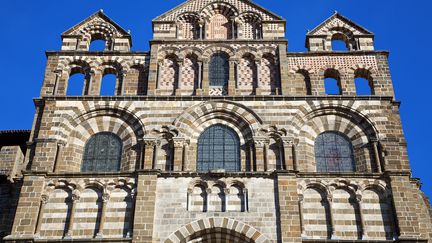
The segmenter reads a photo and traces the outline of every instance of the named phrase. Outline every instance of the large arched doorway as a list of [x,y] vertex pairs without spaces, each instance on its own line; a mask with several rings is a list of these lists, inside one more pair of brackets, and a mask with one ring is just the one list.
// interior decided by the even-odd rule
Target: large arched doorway
[[200,243],[198,242],[213,243],[225,242],[234,243],[253,243],[257,242],[268,243],[270,242],[263,234],[253,227],[237,220],[229,218],[211,218],[200,219],[183,226],[168,237],[164,242],[167,243]]
[[254,243],[255,241],[242,234],[239,233],[225,228],[213,228],[213,229],[201,231],[194,234],[183,241],[180,242],[183,243],[211,243],[228,242],[232,243],[236,242],[241,243]]

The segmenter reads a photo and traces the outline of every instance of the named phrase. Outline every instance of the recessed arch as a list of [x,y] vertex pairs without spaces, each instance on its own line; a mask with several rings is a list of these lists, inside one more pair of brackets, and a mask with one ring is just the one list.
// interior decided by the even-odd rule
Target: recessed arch
[[178,230],[169,236],[163,243],[185,243],[192,242],[201,236],[207,237],[205,238],[211,241],[211,239],[215,240],[212,235],[216,232],[220,232],[225,233],[224,239],[228,235],[234,237],[240,241],[237,242],[255,242],[270,243],[266,236],[252,226],[236,220],[229,218],[205,218],[190,223],[182,227]]
[[255,133],[259,128],[262,123],[262,119],[254,112],[247,107],[233,102],[221,101],[215,102],[212,101],[208,102],[204,102],[186,109],[173,123],[185,137],[189,137],[192,142],[196,142],[198,137],[203,130],[202,124],[215,118],[221,117],[226,118],[227,121],[231,121],[235,128],[241,131],[239,135],[242,143],[253,137]]

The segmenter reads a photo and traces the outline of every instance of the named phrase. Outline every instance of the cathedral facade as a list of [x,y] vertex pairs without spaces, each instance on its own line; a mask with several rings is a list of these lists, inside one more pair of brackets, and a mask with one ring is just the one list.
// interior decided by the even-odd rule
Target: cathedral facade
[[[228,242],[425,242],[432,242],[432,213],[428,200],[420,190],[420,182],[412,177],[399,112],[399,102],[395,99],[388,62],[389,52],[374,50],[374,34],[337,12],[306,35],[307,52],[298,53],[288,52],[284,19],[249,0],[189,0],[153,20],[153,36],[149,52],[131,51],[132,38],[129,33],[100,11],[63,33],[61,50],[48,52],[46,70],[40,97],[35,99],[36,112],[31,132],[27,132],[28,142],[1,145],[0,158],[2,165],[1,197],[2,211],[0,225],[5,242],[141,242],[145,243]],[[115,75],[115,83],[109,95],[101,94],[107,75]],[[92,51],[91,44],[99,39],[105,44],[104,51]],[[347,50],[336,52],[331,44],[337,41],[343,42]],[[367,88],[367,94],[359,94],[360,82]],[[79,94],[69,90],[79,84]],[[26,132],[8,132],[18,135]]]

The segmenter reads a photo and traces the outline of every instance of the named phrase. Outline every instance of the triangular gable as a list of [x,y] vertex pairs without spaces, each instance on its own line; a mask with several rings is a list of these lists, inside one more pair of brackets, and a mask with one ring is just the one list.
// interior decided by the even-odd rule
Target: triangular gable
[[247,12],[254,12],[262,16],[263,21],[283,21],[285,20],[281,17],[258,5],[249,0],[226,0],[222,1],[210,0],[187,0],[187,1],[170,10],[159,16],[153,19],[153,21],[158,22],[171,22],[175,21],[177,16],[181,15],[182,13],[191,12],[199,13],[203,8],[212,3],[215,2],[215,3],[220,2],[227,3],[235,7],[240,13]]
[[308,32],[307,36],[313,36],[326,35],[328,31],[329,30],[335,27],[344,27],[350,30],[355,35],[373,35],[373,33],[365,28],[357,24],[346,17],[342,15],[337,12],[336,11],[333,15],[322,23],[312,30]]
[[118,37],[125,37],[129,38],[131,37],[128,31],[124,30],[123,28],[110,18],[101,10],[100,10],[95,13],[68,30],[63,33],[62,36],[67,36],[80,35],[81,33],[81,29],[86,26],[90,25],[95,22],[101,22],[101,21],[109,25],[115,29],[117,33]]

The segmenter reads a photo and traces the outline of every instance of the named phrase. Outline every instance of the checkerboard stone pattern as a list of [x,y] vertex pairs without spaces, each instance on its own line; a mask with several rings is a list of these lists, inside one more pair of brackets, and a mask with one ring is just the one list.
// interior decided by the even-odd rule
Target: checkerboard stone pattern
[[[420,181],[412,177],[399,111],[399,103],[395,100],[388,60],[388,51],[374,51],[373,42],[374,34],[337,12],[306,35],[307,52],[295,53],[287,51],[284,19],[248,0],[190,0],[154,19],[150,52],[131,51],[132,37],[101,10],[64,33],[61,51],[47,52],[47,64],[40,96],[34,100],[36,110],[30,140],[23,144],[15,144],[11,141],[0,141],[0,235],[9,243],[36,242],[119,242],[142,243],[231,242],[280,243],[321,242],[369,242],[432,243],[432,226],[430,202],[420,189]],[[209,171],[197,171],[200,135],[211,127],[222,124],[238,136],[238,171],[232,172],[219,168]],[[355,171],[321,173],[317,167],[315,152],[315,140],[326,131],[339,134],[352,144]],[[99,133],[110,133],[121,141],[118,171],[105,172],[97,171],[82,172],[83,158],[88,140]],[[83,95],[72,97],[67,95],[69,77],[82,72]],[[102,77],[107,73],[117,76],[114,96],[100,96]],[[324,79],[330,75],[339,81],[340,95],[326,95]],[[358,97],[355,78],[364,78],[371,89],[370,95]],[[210,86],[210,70],[222,70],[225,84],[221,86]],[[97,39],[106,40],[106,50],[100,53],[89,50],[91,42]],[[331,41],[336,38],[346,42],[348,49],[342,52],[332,52]],[[212,55],[220,55],[229,66],[210,68]]]

